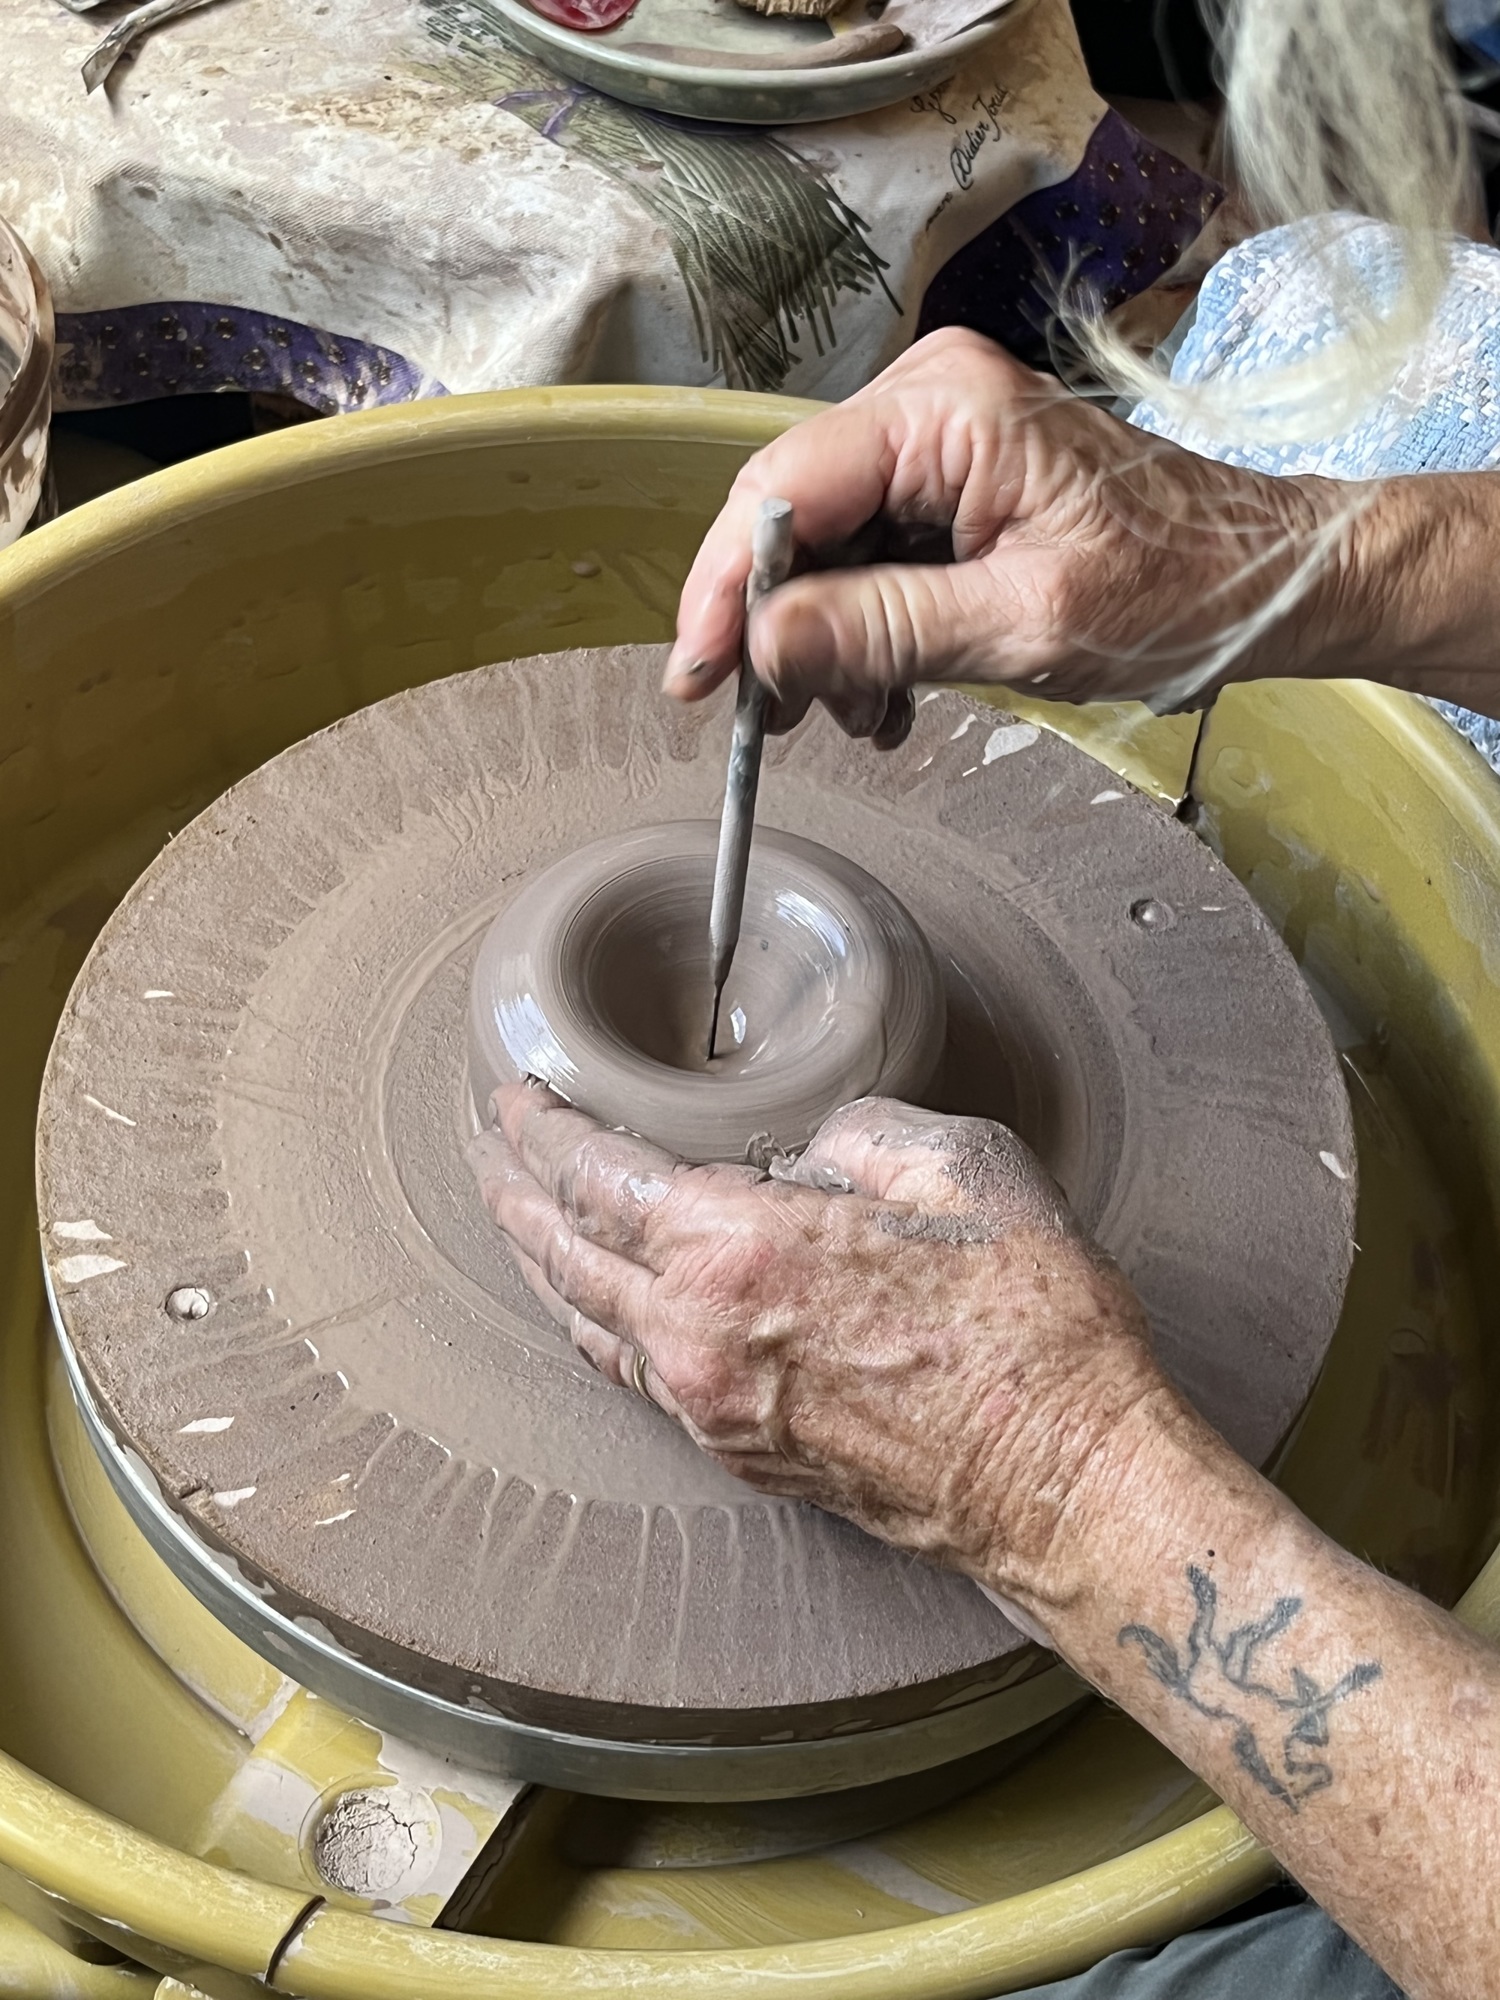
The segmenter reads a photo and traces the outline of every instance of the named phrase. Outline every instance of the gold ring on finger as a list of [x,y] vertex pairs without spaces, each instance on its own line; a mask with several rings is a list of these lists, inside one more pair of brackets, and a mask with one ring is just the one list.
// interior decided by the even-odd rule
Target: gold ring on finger
[[632,1385],[637,1393],[647,1400],[651,1399],[647,1380],[648,1358],[643,1350],[636,1348],[634,1352],[631,1374]]

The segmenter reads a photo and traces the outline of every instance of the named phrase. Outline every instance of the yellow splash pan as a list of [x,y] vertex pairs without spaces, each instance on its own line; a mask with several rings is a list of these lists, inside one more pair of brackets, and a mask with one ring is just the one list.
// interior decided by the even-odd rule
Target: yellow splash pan
[[[964,2000],[1054,1978],[1219,1913],[1272,1879],[1274,1867],[1234,1818],[1125,1718],[1096,1707],[974,1795],[868,1841],[712,1868],[588,1866],[540,1814],[526,1854],[465,1936],[334,1907],[280,1858],[228,1867],[213,1838],[214,1808],[247,1758],[243,1725],[274,1673],[212,1628],[93,1486],[49,1359],[32,1199],[31,1140],[40,1067],[66,990],[100,923],[161,842],[225,786],[291,741],[411,683],[547,648],[665,639],[686,564],[740,462],[807,408],[781,399],[652,390],[558,390],[450,400],[305,427],[163,472],[46,527],[0,556],[0,1299],[0,1984],[56,1996],[293,1993],[329,2000],[509,2000],[632,1991],[747,1999]],[[1277,1477],[1330,1532],[1500,1637],[1497,1531],[1496,1208],[1500,1185],[1500,787],[1478,758],[1418,701],[1355,684],[1315,689],[1267,684],[1222,699],[1197,761],[1201,827],[1279,925],[1327,1008],[1345,1064],[1361,1142],[1360,1256],[1333,1355]],[[1027,702],[1024,710],[1165,799],[1183,791],[1195,725],[1126,708],[1083,712]],[[212,1703],[191,1692],[184,1660],[214,1653]],[[322,1725],[343,1740],[371,1732],[334,1712]]]

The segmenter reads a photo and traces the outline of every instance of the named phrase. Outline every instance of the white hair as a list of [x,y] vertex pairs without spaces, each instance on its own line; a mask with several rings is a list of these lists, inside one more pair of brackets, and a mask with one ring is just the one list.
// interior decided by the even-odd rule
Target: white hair
[[[1277,443],[1324,438],[1346,429],[1389,390],[1401,366],[1428,331],[1447,282],[1452,241],[1471,212],[1475,189],[1473,159],[1449,47],[1430,0],[1207,0],[1214,8],[1226,111],[1225,142],[1230,171],[1255,221],[1262,226],[1302,219],[1321,265],[1338,332],[1307,355],[1262,371],[1179,385],[1100,321],[1069,325],[1092,370],[1116,392],[1152,403],[1171,426],[1203,437]],[[1356,267],[1347,250],[1348,231],[1334,219],[1352,211],[1391,225],[1400,248],[1398,278],[1379,288]]]

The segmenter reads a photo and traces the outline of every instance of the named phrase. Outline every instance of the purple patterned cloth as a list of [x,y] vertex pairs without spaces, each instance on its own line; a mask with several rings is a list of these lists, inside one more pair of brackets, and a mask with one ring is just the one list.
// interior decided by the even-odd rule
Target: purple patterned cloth
[[[1065,181],[1025,198],[950,259],[927,289],[917,333],[950,323],[975,327],[1026,360],[1046,360],[1049,330],[1064,292],[1077,311],[1109,309],[1158,280],[1197,237],[1223,190],[1148,142],[1112,110],[1099,122],[1079,169]],[[87,410],[177,394],[221,390],[260,391],[287,395],[325,415],[447,394],[446,388],[398,351],[226,303],[162,302],[116,310],[58,314],[54,400],[60,410]],[[565,105],[593,95],[562,86]],[[541,128],[553,137],[556,118]]]
[[1023,199],[950,259],[928,287],[919,320],[918,337],[943,325],[962,325],[983,333],[1028,362],[1045,362],[1061,302],[1082,315],[1112,309],[1156,282],[1192,244],[1223,197],[1223,189],[1148,141],[1112,109],[1099,121],[1079,169],[1066,180]]
[[446,394],[444,387],[393,350],[308,327],[295,321],[226,305],[171,301],[107,312],[57,313],[54,403],[62,410],[94,409],[176,394],[225,390],[262,391],[287,395],[325,415]]

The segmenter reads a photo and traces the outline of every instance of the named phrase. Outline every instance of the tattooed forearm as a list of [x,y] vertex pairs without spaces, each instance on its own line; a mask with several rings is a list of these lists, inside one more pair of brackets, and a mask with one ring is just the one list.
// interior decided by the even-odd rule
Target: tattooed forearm
[[1214,1580],[1195,1565],[1185,1572],[1197,1609],[1181,1652],[1157,1631],[1140,1624],[1127,1625],[1116,1634],[1120,1646],[1139,1646],[1151,1676],[1203,1717],[1227,1724],[1231,1732],[1231,1750],[1242,1770],[1291,1812],[1297,1812],[1304,1800],[1332,1785],[1335,1771],[1327,1758],[1330,1710],[1378,1679],[1383,1669],[1377,1661],[1360,1662],[1326,1688],[1294,1664],[1283,1674],[1259,1668],[1259,1655],[1294,1625],[1304,1606],[1301,1597],[1281,1597],[1263,1618],[1238,1626],[1222,1638],[1217,1634],[1218,1594]]

